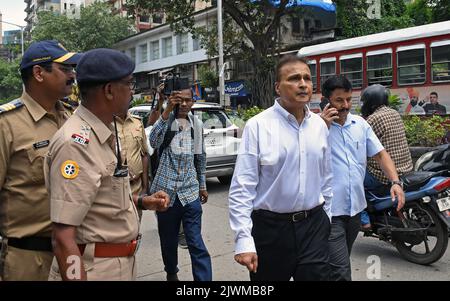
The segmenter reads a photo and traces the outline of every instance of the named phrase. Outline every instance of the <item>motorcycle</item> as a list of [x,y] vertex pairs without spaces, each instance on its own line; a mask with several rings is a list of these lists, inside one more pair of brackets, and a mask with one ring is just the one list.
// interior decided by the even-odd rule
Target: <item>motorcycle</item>
[[367,210],[372,226],[370,230],[364,232],[364,236],[374,237],[392,243],[403,257],[411,262],[423,265],[428,265],[440,259],[447,249],[450,223],[450,177],[444,176],[446,171],[438,172],[412,172],[401,177],[404,183],[405,199],[405,205],[400,212],[396,210],[397,202],[393,202],[389,193],[379,196],[376,192],[366,191],[368,202]]
[[416,161],[414,170],[418,171],[441,171],[450,169],[450,144],[445,144],[437,147],[431,151],[424,154]]

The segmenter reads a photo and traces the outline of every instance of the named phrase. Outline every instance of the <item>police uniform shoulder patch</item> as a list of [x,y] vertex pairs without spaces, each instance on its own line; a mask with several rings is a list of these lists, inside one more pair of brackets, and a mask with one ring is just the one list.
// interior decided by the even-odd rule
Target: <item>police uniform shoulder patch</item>
[[69,179],[74,179],[78,176],[79,170],[79,166],[76,162],[71,160],[66,160],[68,161],[63,162],[61,166],[61,173],[64,178]]
[[21,99],[17,99],[5,104],[4,104],[0,106],[0,114],[2,114],[9,111],[12,111],[23,106],[24,104],[22,100]]

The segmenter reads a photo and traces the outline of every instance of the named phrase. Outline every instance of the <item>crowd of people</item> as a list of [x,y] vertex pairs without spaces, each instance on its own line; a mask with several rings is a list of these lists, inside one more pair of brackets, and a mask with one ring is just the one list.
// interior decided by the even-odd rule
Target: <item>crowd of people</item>
[[[0,232],[3,239],[0,257],[0,279],[8,280],[135,280],[137,266],[135,257],[141,236],[139,232],[142,210],[156,210],[162,258],[168,281],[178,281],[178,234],[182,225],[191,259],[193,280],[212,281],[211,258],[201,234],[202,206],[208,199],[205,174],[206,158],[202,122],[190,112],[194,101],[191,88],[171,92],[164,107],[162,94],[148,121],[153,125],[150,137],[146,137],[142,120],[127,113],[134,90],[134,62],[123,53],[110,49],[95,49],[82,54],[69,52],[57,41],[34,42],[24,53],[20,67],[24,90],[20,98],[0,108]],[[398,176],[413,169],[399,113],[388,107],[386,89],[379,85],[370,86],[362,94],[362,117],[350,113],[352,89],[350,81],[343,76],[333,76],[324,82],[322,92],[327,101],[320,115],[312,113],[308,107],[313,88],[311,72],[305,58],[288,55],[281,58],[277,64],[275,90],[278,96],[271,107],[248,121],[245,127],[229,193],[230,225],[235,234],[235,260],[248,269],[252,280],[351,280],[350,254],[361,225],[369,229],[370,222],[365,215],[366,202],[364,187],[376,190],[382,189],[391,196],[398,211],[404,206],[403,184]],[[70,94],[76,79],[82,99],[77,109],[59,100]],[[146,139],[156,151],[158,164],[152,174]]]

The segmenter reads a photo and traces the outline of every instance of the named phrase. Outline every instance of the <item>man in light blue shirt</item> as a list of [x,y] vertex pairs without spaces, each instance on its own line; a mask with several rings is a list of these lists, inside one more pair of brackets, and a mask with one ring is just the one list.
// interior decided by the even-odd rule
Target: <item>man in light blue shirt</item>
[[360,214],[366,207],[366,203],[363,184],[367,165],[367,157],[373,157],[380,165],[385,174],[391,181],[391,195],[393,200],[398,199],[398,211],[404,206],[404,195],[395,166],[391,158],[384,148],[368,123],[361,117],[349,113],[352,103],[352,87],[350,81],[343,76],[339,75],[327,79],[322,86],[322,93],[330,102],[323,111],[322,117],[330,128],[330,142],[332,154],[333,186],[332,217],[331,233],[329,238],[330,248],[330,254],[331,280],[351,280],[350,253],[360,228]]
[[251,280],[280,280],[287,281],[292,277],[296,280],[328,280],[329,273],[328,256],[328,240],[330,228],[331,188],[331,155],[328,143],[328,130],[324,121],[317,115],[310,112],[307,105],[312,95],[312,77],[306,61],[295,56],[286,56],[281,59],[276,68],[277,80],[275,87],[279,97],[272,107],[259,114],[248,121],[244,130],[239,153],[229,193],[230,225],[235,234],[235,260],[249,269]]

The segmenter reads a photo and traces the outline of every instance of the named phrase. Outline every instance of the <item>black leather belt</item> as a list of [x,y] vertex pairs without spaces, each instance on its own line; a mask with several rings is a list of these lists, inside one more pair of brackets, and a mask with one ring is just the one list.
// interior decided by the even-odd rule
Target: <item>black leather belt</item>
[[291,213],[279,213],[271,211],[261,209],[253,211],[253,214],[257,216],[262,217],[279,220],[286,221],[298,222],[303,220],[307,218],[317,212],[323,208],[323,204],[309,210],[305,210]]
[[51,238],[49,237],[25,237],[21,238],[7,238],[7,244],[10,246],[21,249],[36,251],[46,251],[51,252],[53,251],[52,247]]

